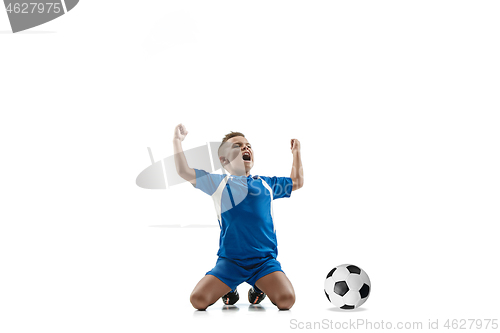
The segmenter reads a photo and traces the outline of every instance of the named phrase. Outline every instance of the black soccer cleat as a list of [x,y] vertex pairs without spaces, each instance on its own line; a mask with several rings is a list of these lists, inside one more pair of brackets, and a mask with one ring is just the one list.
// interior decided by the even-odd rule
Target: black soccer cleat
[[236,303],[239,299],[239,295],[236,289],[233,292],[232,290],[225,295],[221,298],[224,304],[227,305],[232,305]]
[[251,304],[258,304],[263,300],[265,299],[266,295],[265,293],[259,290],[260,291],[256,291],[253,287],[249,289],[248,294],[248,299]]

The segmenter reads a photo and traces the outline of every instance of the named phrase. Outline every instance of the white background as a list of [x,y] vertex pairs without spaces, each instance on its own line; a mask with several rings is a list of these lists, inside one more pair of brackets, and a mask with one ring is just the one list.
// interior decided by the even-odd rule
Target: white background
[[[324,320],[419,321],[457,319],[498,319],[500,269],[498,265],[500,101],[499,3],[495,1],[247,1],[83,1],[65,16],[22,33],[12,34],[6,13],[0,9],[0,137],[1,141],[0,278],[0,332],[172,332],[180,329],[194,331],[287,331],[292,319],[304,322]],[[266,299],[262,304],[265,311],[251,311],[245,296],[249,285],[241,284],[237,310],[224,310],[220,301],[201,314],[193,309],[188,298],[194,286],[215,263],[218,241],[215,213],[210,198],[185,183],[166,190],[145,190],[135,185],[136,176],[151,163],[146,147],[151,147],[156,160],[171,155],[174,126],[182,122],[190,132],[183,144],[185,150],[221,139],[228,131],[242,131],[255,149],[255,166],[251,174],[289,176],[291,167],[290,138],[300,139],[306,185],[289,198],[274,201],[280,261],[296,291],[296,303],[290,311],[279,311]],[[372,296],[358,312],[336,312],[323,294],[323,280],[330,269],[348,262],[364,268],[372,280]],[[175,225],[204,224],[215,227],[197,228],[170,227]]]

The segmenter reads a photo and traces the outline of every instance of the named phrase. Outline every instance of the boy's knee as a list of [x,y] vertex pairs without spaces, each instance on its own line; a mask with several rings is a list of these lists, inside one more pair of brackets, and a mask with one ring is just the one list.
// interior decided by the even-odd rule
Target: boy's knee
[[209,301],[206,296],[206,295],[199,293],[192,293],[190,297],[190,301],[194,308],[198,309],[199,310],[205,310],[210,304],[209,305]]
[[294,293],[285,293],[278,296],[274,304],[281,310],[287,310],[291,308],[295,302],[295,297]]

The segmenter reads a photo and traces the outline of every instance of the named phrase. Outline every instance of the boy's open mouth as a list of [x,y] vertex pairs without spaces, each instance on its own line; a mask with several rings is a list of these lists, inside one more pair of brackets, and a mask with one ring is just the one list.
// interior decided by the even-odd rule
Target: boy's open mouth
[[243,160],[246,161],[251,161],[251,157],[249,153],[248,152],[244,152],[242,155]]

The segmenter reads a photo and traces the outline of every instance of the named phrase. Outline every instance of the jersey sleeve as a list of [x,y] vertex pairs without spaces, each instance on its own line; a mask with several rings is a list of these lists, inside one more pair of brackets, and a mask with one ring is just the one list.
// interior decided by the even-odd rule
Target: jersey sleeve
[[273,192],[273,199],[276,199],[290,197],[292,191],[293,185],[293,180],[289,177],[271,177],[259,176],[266,181],[271,188]]
[[211,195],[215,192],[219,185],[222,180],[225,176],[220,174],[211,174],[203,170],[198,169],[194,169],[196,174],[196,185],[193,185],[195,188],[200,190],[209,195]]

